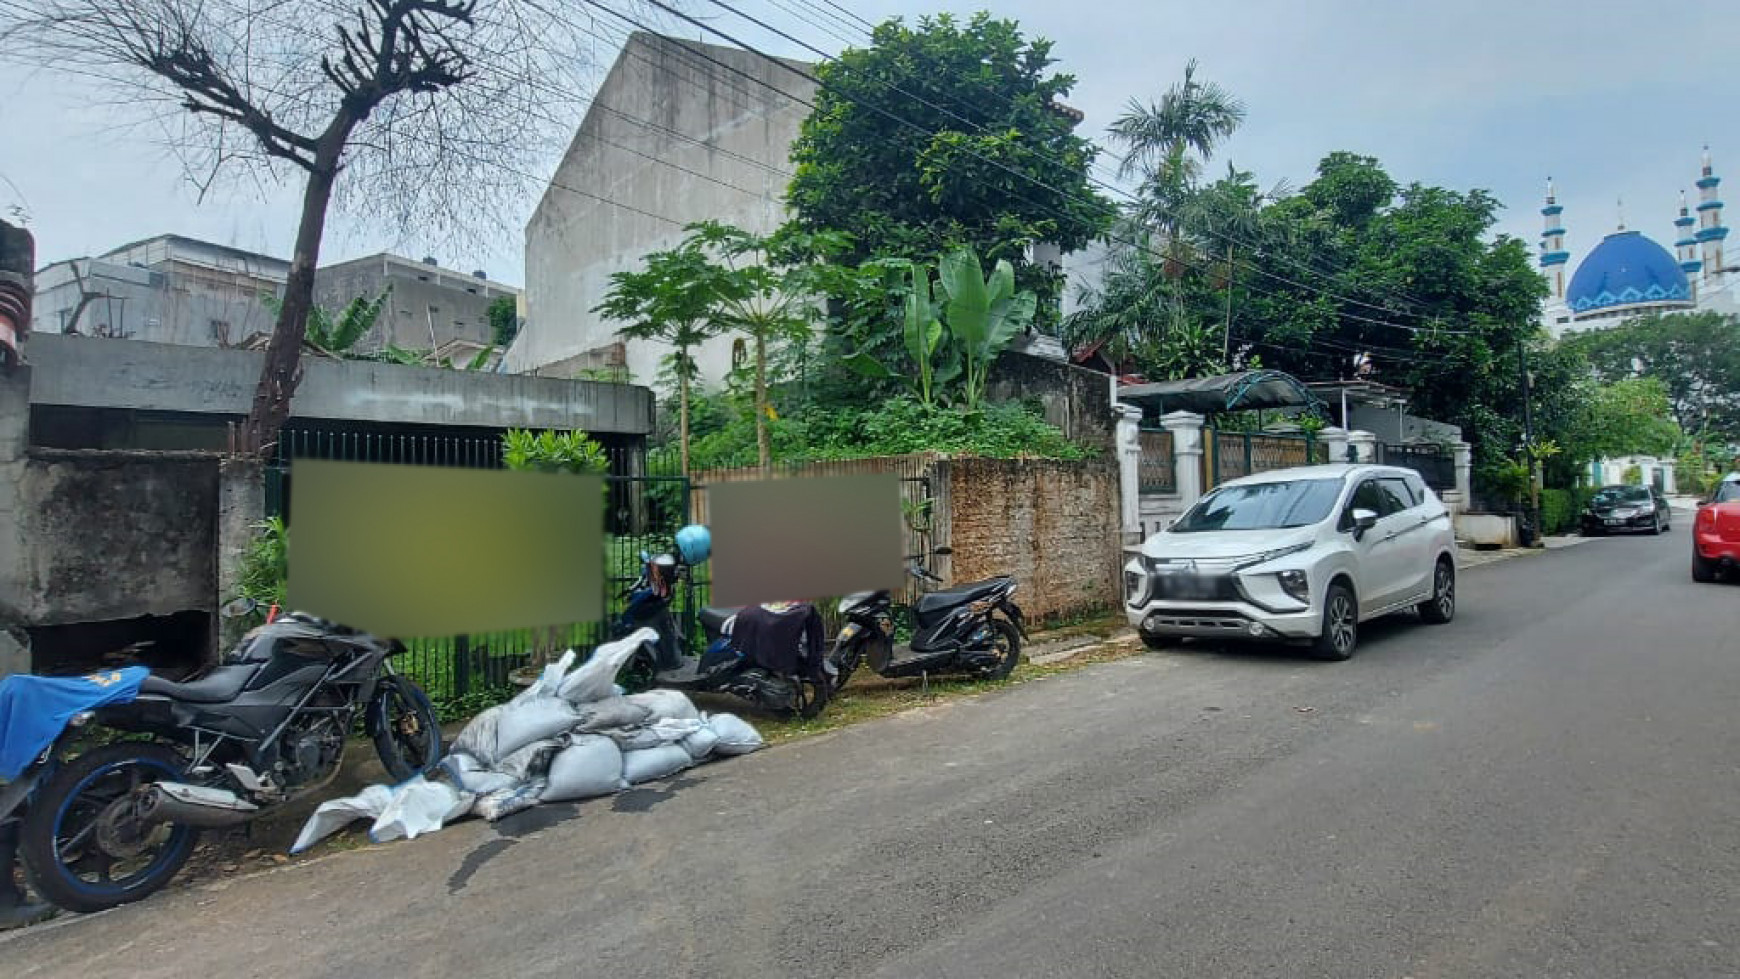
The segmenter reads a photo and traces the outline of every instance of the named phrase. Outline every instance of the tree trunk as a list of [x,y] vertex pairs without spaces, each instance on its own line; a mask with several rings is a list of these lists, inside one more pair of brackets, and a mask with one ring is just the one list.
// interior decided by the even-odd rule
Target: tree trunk
[[689,475],[690,467],[689,425],[690,419],[688,361],[687,348],[681,348],[678,353],[679,413],[679,440],[681,467],[681,473],[686,479]]
[[265,361],[250,410],[241,434],[240,452],[264,458],[277,440],[278,434],[290,411],[291,400],[300,379],[299,358],[313,298],[314,281],[327,214],[338,172],[338,156],[345,142],[342,138],[333,140],[337,149],[319,154],[319,162],[307,179],[299,225],[283,301],[266,350]]
[[770,438],[767,425],[768,408],[766,382],[766,342],[763,334],[757,333],[755,337],[755,360],[754,395],[758,457],[758,463],[764,477],[771,474],[771,461]]
[[1223,335],[1223,368],[1231,370],[1230,353],[1230,332],[1233,303],[1234,274],[1233,255],[1233,247],[1230,242],[1227,247],[1226,314]]

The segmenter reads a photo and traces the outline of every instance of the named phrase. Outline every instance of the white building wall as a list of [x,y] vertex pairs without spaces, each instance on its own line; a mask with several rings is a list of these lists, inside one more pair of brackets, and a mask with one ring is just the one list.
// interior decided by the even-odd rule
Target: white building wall
[[[623,324],[606,320],[590,311],[606,297],[612,273],[638,268],[645,254],[678,245],[689,222],[714,219],[759,233],[773,231],[784,219],[782,200],[789,177],[768,169],[791,172],[790,148],[810,107],[694,55],[694,49],[806,101],[814,98],[814,84],[749,52],[636,33],[612,68],[526,229],[525,325],[503,364],[508,372],[528,372],[614,343]],[[636,383],[652,384],[669,349],[664,344],[637,341],[627,344],[627,365]],[[726,336],[705,344],[697,354],[704,383],[718,384],[730,370],[731,339]]]

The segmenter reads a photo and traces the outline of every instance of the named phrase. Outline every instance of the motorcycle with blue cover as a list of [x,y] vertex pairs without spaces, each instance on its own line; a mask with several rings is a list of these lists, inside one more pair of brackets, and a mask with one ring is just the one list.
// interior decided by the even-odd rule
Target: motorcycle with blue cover
[[[935,674],[960,674],[991,679],[1008,677],[1020,660],[1022,641],[1027,637],[1022,610],[1011,600],[1017,583],[1007,575],[921,594],[913,608],[916,629],[910,645],[896,646],[892,593],[887,590],[851,594],[839,599],[838,610],[844,622],[829,658],[835,669],[835,690],[841,689],[861,664],[884,678],[920,677]],[[945,584],[942,579],[921,565],[919,556],[908,557],[907,574],[926,584]],[[938,547],[929,553],[938,556],[952,554],[952,548]]]
[[[144,898],[166,886],[188,859],[201,830],[239,826],[318,792],[337,777],[354,727],[361,725],[395,783],[432,770],[443,754],[436,710],[415,683],[392,667],[405,645],[295,611],[250,630],[217,666],[191,681],[173,682],[138,666],[79,677],[7,676],[0,684],[0,713],[13,719],[0,752],[0,824],[17,818],[21,857],[33,889],[59,907],[88,914]],[[251,614],[255,604],[245,598],[224,607],[226,617]]]
[[[691,692],[729,694],[772,713],[810,718],[820,713],[828,701],[832,685],[825,649],[801,650],[795,671],[771,670],[753,651],[741,649],[731,636],[740,608],[703,607],[697,612],[705,643],[697,655],[690,652],[691,640],[680,627],[672,607],[678,584],[690,578],[694,569],[710,557],[710,536],[705,528],[693,524],[678,531],[674,553],[640,553],[641,573],[635,582],[618,596],[627,600],[625,609],[612,624],[612,638],[621,638],[641,628],[650,628],[658,634],[658,642],[637,651],[618,673],[618,683],[630,691],[659,687]],[[791,602],[785,608],[800,613],[807,606]]]

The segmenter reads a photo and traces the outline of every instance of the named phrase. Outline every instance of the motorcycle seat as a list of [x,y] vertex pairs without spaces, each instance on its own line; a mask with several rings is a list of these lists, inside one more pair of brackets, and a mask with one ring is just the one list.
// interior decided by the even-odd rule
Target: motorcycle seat
[[1006,576],[988,580],[925,593],[919,596],[914,608],[916,614],[923,616],[957,607],[992,596],[998,591],[1006,587],[1010,579]]
[[187,703],[211,704],[227,702],[237,697],[258,668],[253,665],[219,666],[204,678],[184,683],[177,683],[152,674],[145,679],[140,688],[141,695],[156,695]]
[[710,634],[718,634],[722,632],[726,623],[742,610],[738,607],[703,607],[699,610],[698,617],[703,627]]

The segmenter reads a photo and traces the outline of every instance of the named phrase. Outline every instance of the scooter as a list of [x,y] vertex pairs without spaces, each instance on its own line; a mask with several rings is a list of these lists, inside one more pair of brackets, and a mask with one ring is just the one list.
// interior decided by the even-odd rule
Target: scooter
[[814,656],[817,668],[810,673],[777,673],[760,666],[754,657],[735,645],[730,634],[740,608],[701,608],[698,617],[706,640],[702,653],[693,655],[671,609],[676,584],[690,576],[691,565],[705,561],[707,546],[687,547],[679,534],[679,554],[641,555],[642,574],[621,596],[627,599],[626,608],[613,624],[613,638],[621,638],[640,628],[652,628],[659,636],[655,646],[637,651],[619,673],[619,682],[625,689],[668,688],[692,692],[714,692],[732,695],[774,713],[812,718],[825,707],[831,691],[826,658]]
[[[1007,678],[1019,661],[1021,644],[1027,637],[1021,610],[1011,599],[1017,583],[1007,575],[920,595],[914,607],[917,630],[910,645],[895,646],[892,593],[887,590],[851,594],[839,599],[838,611],[844,622],[829,659],[836,669],[835,691],[842,687],[862,663],[884,678],[927,676],[934,673],[966,674],[991,679]],[[923,583],[944,584],[943,580],[922,566],[916,557],[909,559],[907,573]],[[940,556],[953,552],[944,546],[929,553]]]

